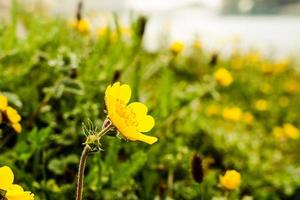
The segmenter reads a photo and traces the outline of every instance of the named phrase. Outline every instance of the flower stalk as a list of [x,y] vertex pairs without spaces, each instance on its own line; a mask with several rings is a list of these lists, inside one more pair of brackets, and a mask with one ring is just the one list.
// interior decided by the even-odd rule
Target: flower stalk
[[100,140],[102,136],[103,136],[113,128],[113,126],[111,122],[109,122],[107,126],[104,126],[102,130],[99,133],[88,135],[85,144],[84,142],[85,145],[80,158],[79,168],[78,172],[77,183],[76,200],[82,200],[83,190],[84,176],[84,172],[86,163],[88,156],[89,153],[96,150],[101,150],[100,145]]

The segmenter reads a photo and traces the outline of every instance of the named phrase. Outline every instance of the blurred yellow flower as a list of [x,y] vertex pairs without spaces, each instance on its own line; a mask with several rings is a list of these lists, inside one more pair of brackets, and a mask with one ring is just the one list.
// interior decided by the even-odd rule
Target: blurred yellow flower
[[218,69],[214,74],[214,77],[218,84],[220,84],[222,86],[229,86],[233,81],[232,75],[231,75],[229,71],[224,68],[222,68]]
[[278,102],[281,107],[287,107],[289,104],[289,98],[288,98],[284,96],[282,97],[280,97]]
[[126,84],[121,85],[117,82],[111,86],[110,84],[107,88],[105,94],[105,101],[108,113],[108,117],[112,122],[113,124],[123,136],[127,139],[132,141],[136,141],[136,140],[145,142],[149,144],[155,143],[158,139],[154,137],[143,134],[140,132],[146,132],[150,131],[153,127],[155,123],[153,117],[147,114],[148,110],[146,106],[139,102],[134,102],[127,105],[130,99],[131,95],[131,90],[130,86]]
[[285,135],[282,127],[277,126],[273,128],[272,131],[273,134],[276,138],[280,140],[284,140],[285,139]]
[[15,109],[9,106],[8,106],[6,110],[6,114],[9,120],[12,124],[18,123],[21,119],[21,117]]
[[2,115],[2,113],[5,117],[5,121],[9,120],[8,121],[8,122],[17,133],[20,133],[22,129],[21,125],[20,124],[21,117],[15,109],[9,106],[8,105],[8,100],[6,96],[0,95],[0,115]]
[[240,108],[236,107],[231,107],[233,108],[224,108],[223,112],[222,113],[223,117],[225,120],[237,122],[237,121],[241,120],[242,114],[242,112]]
[[262,93],[266,94],[270,94],[272,91],[272,86],[268,83],[264,82],[261,86],[260,89]]
[[261,69],[262,72],[266,74],[272,74],[273,72],[273,65],[270,63],[267,62],[263,63],[260,65]]
[[254,116],[249,112],[245,112],[243,115],[243,121],[247,124],[252,124],[254,120]]
[[100,27],[97,31],[97,33],[99,37],[103,37],[107,36],[107,35],[109,31],[110,30],[106,27]]
[[273,64],[273,70],[274,74],[280,74],[286,71],[288,67],[291,63],[290,59],[284,59],[280,60]]
[[231,66],[230,64],[231,68],[232,68],[236,70],[239,70],[243,68],[243,65],[244,63],[242,58],[235,56],[237,57],[234,57],[231,61]]
[[6,96],[0,95],[0,111],[5,111],[8,105],[8,100]]
[[[0,167],[0,194],[5,196],[3,198],[3,199],[12,200],[34,200],[34,195],[29,191],[24,191],[22,187],[20,185],[14,184],[13,183],[14,179],[14,175],[11,169],[7,166],[2,166],[4,167]],[[1,192],[4,191],[4,193]]]
[[259,111],[266,111],[268,109],[269,105],[267,101],[263,99],[259,99],[261,100],[257,100],[255,103],[255,108]]
[[284,88],[286,92],[291,93],[289,94],[293,94],[297,93],[298,89],[299,91],[299,85],[297,81],[296,80],[292,80],[290,81],[285,84],[285,88]]
[[78,22],[78,20],[72,23],[71,26],[77,31],[83,34],[85,34],[89,33],[91,28],[90,25],[89,21],[85,20],[86,19],[83,19],[79,20]]
[[171,44],[170,49],[170,51],[175,54],[177,55],[178,54],[182,52],[184,48],[184,43],[181,41],[175,41]]
[[295,139],[299,138],[299,131],[296,127],[289,123],[287,123],[283,125],[283,130],[285,134],[288,138]]
[[219,106],[217,105],[210,105],[206,108],[206,112],[207,116],[215,116],[220,114],[221,110]]
[[227,170],[224,176],[220,176],[219,181],[220,185],[224,188],[229,190],[233,190],[239,187],[241,183],[241,177],[240,173],[235,170]]
[[283,127],[274,127],[272,131],[274,135],[277,139],[284,140],[288,138],[292,139],[296,139],[299,138],[300,134],[298,129],[296,127],[289,123],[287,123],[282,126]]

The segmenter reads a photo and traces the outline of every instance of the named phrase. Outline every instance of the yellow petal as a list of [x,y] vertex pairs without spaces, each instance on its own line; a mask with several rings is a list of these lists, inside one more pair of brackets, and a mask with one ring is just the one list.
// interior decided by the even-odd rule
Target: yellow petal
[[137,122],[139,123],[137,129],[138,131],[143,132],[147,132],[149,131],[154,127],[155,123],[154,118],[152,116],[148,115],[146,116]]
[[132,112],[135,113],[137,120],[141,119],[139,118],[144,118],[146,115],[148,111],[148,109],[143,103],[137,102],[132,102],[134,103],[130,103],[128,106],[129,110],[130,108]]
[[14,179],[14,175],[12,171],[8,166],[5,166],[0,168],[0,189],[7,190],[12,184]]
[[157,142],[158,138],[151,136],[150,136],[137,132],[135,135],[136,140],[138,140],[149,144],[153,144],[153,143]]
[[6,110],[6,113],[8,118],[11,123],[18,123],[21,119],[21,117],[15,109],[9,106],[8,106]]
[[14,123],[16,124],[12,124],[12,128],[17,132],[15,133],[20,133],[22,130],[21,124],[19,123]]
[[8,100],[6,96],[0,95],[0,111],[5,111],[7,107],[8,103]]
[[127,104],[129,102],[131,95],[131,89],[129,85],[125,84],[124,84],[120,86],[119,97],[120,100],[125,104]]

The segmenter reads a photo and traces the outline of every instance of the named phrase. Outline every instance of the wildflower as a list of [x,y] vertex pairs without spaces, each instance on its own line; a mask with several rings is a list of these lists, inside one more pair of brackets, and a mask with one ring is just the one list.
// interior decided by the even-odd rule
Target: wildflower
[[287,123],[283,125],[283,130],[285,134],[288,138],[295,139],[299,138],[299,134],[300,134],[298,129],[296,127],[289,123]]
[[184,43],[180,41],[176,41],[172,43],[170,47],[170,51],[176,55],[182,52],[184,48]]
[[243,115],[243,121],[247,124],[252,124],[254,120],[254,119],[253,115],[249,112],[245,112]]
[[227,170],[224,176],[222,176],[219,178],[219,182],[222,187],[229,190],[233,190],[239,187],[241,182],[241,177],[240,173],[235,170]]
[[285,84],[285,88],[284,88],[287,93],[293,94],[297,93],[297,92],[299,89],[299,85],[297,81],[296,80],[292,80],[290,81]]
[[127,105],[130,99],[131,95],[131,90],[128,84],[119,85],[121,84],[118,81],[111,86],[110,84],[107,88],[105,94],[105,100],[108,113],[108,117],[112,122],[119,132],[127,139],[132,141],[136,141],[136,140],[145,142],[149,144],[154,144],[158,138],[142,134],[141,132],[146,132],[150,131],[153,127],[155,123],[153,117],[147,114],[148,110],[146,106],[139,102],[134,102]]
[[236,70],[241,70],[243,67],[243,63],[244,65],[243,59],[239,57],[236,57],[232,59],[231,62],[231,67]]
[[268,82],[267,84],[266,82],[262,84],[260,89],[262,93],[266,94],[270,94],[272,91],[272,87]]
[[73,23],[72,22],[72,27],[77,31],[83,34],[86,34],[90,32],[90,24],[87,20],[81,19],[79,20],[78,20]]
[[219,114],[220,112],[220,107],[217,105],[209,105],[206,110],[207,117],[208,116],[215,116]]
[[280,74],[286,71],[288,67],[291,63],[290,59],[284,59],[280,60],[273,64],[273,70],[274,74]]
[[11,169],[7,166],[2,166],[4,167],[0,167],[0,199],[13,200],[34,200],[34,195],[29,191],[24,191],[24,190],[20,185],[14,184],[13,183],[14,179],[14,175]]
[[97,33],[100,38],[103,37],[107,36],[107,35],[109,31],[110,30],[106,27],[100,27],[97,31]]
[[268,109],[269,105],[267,101],[263,99],[259,99],[261,100],[257,100],[255,103],[255,108],[259,111],[266,111]]
[[287,97],[283,96],[284,97],[280,97],[278,102],[281,107],[287,107],[289,104],[289,99]]
[[240,120],[242,116],[242,112],[240,108],[236,107],[231,107],[233,108],[225,108],[222,113],[224,119],[230,121],[236,122]]
[[17,133],[20,133],[22,128],[20,124],[21,117],[15,109],[9,106],[8,105],[8,100],[6,96],[0,95],[0,115],[1,113],[4,117],[5,121],[8,120],[8,122]]
[[229,86],[233,81],[232,75],[231,75],[229,71],[224,68],[221,68],[217,70],[214,74],[215,79],[219,85],[220,84],[222,86]]
[[285,139],[285,135],[282,127],[277,126],[273,128],[272,131],[273,134],[276,138],[280,140],[284,140]]
[[8,100],[6,96],[0,95],[0,111],[5,111],[8,105]]
[[286,138],[295,139],[299,138],[300,134],[298,129],[296,127],[289,123],[285,123],[282,127],[274,127],[272,131],[274,136],[278,139],[283,140],[288,139]]

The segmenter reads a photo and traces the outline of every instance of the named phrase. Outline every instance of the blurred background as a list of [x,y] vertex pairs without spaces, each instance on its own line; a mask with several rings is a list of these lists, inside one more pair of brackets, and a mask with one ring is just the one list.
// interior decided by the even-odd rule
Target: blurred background
[[[102,125],[106,117],[104,97],[107,86],[118,81],[131,87],[132,93],[130,102],[138,101],[147,105],[149,114],[155,118],[155,126],[148,134],[158,138],[158,142],[152,145],[120,139],[113,134],[101,140],[104,151],[90,154],[85,171],[84,199],[99,200],[211,200],[300,200],[300,58],[300,0],[81,0],[0,0],[0,166],[8,165],[14,171],[16,183],[35,194],[35,200],[71,200],[75,193],[78,164],[85,139],[83,123],[91,130]],[[0,200],[3,191],[0,183]]]
[[[112,11],[117,13],[120,17],[123,24],[129,24],[130,20],[129,14],[133,12],[149,16],[149,21],[146,34],[145,45],[149,50],[156,50],[162,40],[162,35],[167,36],[170,41],[175,40],[181,40],[188,42],[195,38],[195,35],[199,36],[204,46],[213,51],[220,51],[225,54],[233,50],[234,45],[238,45],[244,49],[255,48],[261,49],[264,55],[272,55],[273,57],[298,56],[300,41],[299,37],[300,33],[300,0],[267,0],[263,1],[257,0],[167,0],[163,1],[155,0],[145,2],[138,0],[84,0],[84,14],[91,22],[94,28],[101,26],[106,26],[111,20]],[[48,0],[24,0],[22,4],[29,9],[34,9],[34,7],[41,7],[48,13],[54,16],[59,16],[68,19],[72,19],[77,6],[77,1],[71,0],[56,1]],[[0,8],[2,17],[7,12],[10,5],[11,0],[1,0]]]

